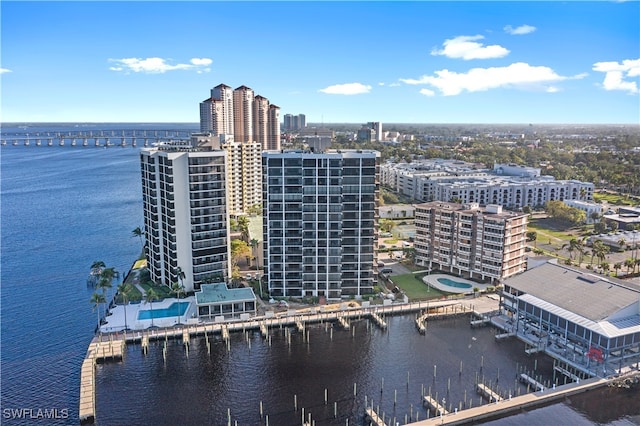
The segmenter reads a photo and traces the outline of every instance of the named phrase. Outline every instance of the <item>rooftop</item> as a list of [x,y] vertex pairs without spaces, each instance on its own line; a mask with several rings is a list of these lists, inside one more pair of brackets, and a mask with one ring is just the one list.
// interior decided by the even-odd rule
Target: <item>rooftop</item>
[[506,280],[505,284],[547,303],[595,322],[618,319],[615,314],[634,304],[639,305],[635,310],[636,315],[640,314],[640,285],[575,269],[562,265],[546,263]]
[[202,284],[200,291],[195,292],[196,302],[198,305],[218,303],[227,303],[239,301],[255,300],[255,294],[251,288],[239,288],[229,289],[225,283],[218,283],[216,284]]

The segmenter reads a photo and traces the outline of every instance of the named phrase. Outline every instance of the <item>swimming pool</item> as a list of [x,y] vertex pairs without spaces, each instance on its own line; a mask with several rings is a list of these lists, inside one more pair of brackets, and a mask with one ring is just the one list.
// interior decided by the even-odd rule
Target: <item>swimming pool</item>
[[471,289],[473,285],[466,283],[457,281],[449,279],[450,278],[437,278],[437,281],[442,284],[445,285],[452,287],[463,289]]
[[169,307],[165,308],[159,308],[146,310],[142,310],[138,312],[138,320],[142,320],[163,318],[175,316],[180,316],[184,315],[190,304],[190,302],[173,302]]

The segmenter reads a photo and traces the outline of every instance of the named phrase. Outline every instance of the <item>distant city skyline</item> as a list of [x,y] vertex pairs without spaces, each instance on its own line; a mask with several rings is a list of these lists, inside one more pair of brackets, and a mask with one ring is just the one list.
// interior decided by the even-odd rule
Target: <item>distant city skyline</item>
[[207,2],[49,2],[6,2],[2,2],[1,26],[2,52],[0,67],[2,122],[149,122],[198,123],[199,105],[213,87],[222,82],[233,87],[245,84],[281,108],[281,114],[304,114],[308,123],[517,123],[638,124],[640,113],[640,1],[585,2]]

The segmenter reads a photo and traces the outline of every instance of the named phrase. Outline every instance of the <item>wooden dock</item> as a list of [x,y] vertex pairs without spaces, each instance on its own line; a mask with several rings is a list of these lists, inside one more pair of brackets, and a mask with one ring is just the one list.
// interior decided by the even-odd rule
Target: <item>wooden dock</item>
[[85,358],[82,364],[81,370],[80,387],[79,418],[82,423],[95,421],[95,360],[92,358]]
[[384,422],[382,418],[377,414],[373,408],[369,407],[368,406],[365,410],[365,416],[369,423],[368,424],[375,426],[387,426]]
[[444,424],[449,425],[459,425],[466,424],[488,420],[519,412],[524,409],[528,409],[557,400],[562,399],[568,396],[581,393],[607,385],[610,380],[598,378],[592,378],[575,383],[559,386],[554,389],[547,388],[544,391],[526,394],[521,396],[502,400],[496,403],[484,405],[459,411],[455,413],[450,413],[441,417],[409,423],[412,426],[432,426]]
[[385,321],[376,313],[372,311],[370,315],[374,322],[382,329],[386,329],[387,325]]
[[346,330],[350,330],[350,326],[348,322],[344,317],[340,316],[337,319],[338,323]]
[[527,375],[528,374],[521,373],[519,376],[519,381],[522,383],[528,384],[532,386],[536,391],[540,391],[544,390],[545,386],[533,378]]
[[446,407],[442,406],[440,403],[430,396],[425,396],[424,399],[424,403],[434,410],[434,415],[438,416],[442,414],[442,415],[446,415],[450,413],[446,410]]
[[483,396],[484,398],[488,399],[490,403],[493,402],[501,401],[503,398],[489,387],[481,383],[478,383],[476,388],[477,392]]
[[95,363],[113,360],[114,361],[123,360],[126,344],[125,339],[118,339],[110,334],[106,340],[98,337],[94,338],[89,345],[86,355],[81,367],[79,409],[79,419],[81,423],[91,423],[95,422],[96,413],[95,410]]

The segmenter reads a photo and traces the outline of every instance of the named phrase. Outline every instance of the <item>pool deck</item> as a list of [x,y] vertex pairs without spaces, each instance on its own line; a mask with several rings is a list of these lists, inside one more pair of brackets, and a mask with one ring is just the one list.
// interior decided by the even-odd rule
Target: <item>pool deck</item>
[[[435,273],[422,277],[424,283],[441,291],[458,294],[473,294],[473,287],[477,287],[480,291],[484,291],[489,285],[479,283],[463,278],[451,275],[439,273]],[[438,278],[445,278],[462,283],[469,284],[472,288],[464,289],[446,285],[438,282]]]
[[[105,319],[106,323],[101,325],[100,330],[103,333],[118,332],[125,329],[125,308],[126,310],[126,325],[129,330],[142,330],[151,327],[153,321],[153,326],[160,327],[171,327],[178,324],[178,319],[182,325],[188,322],[188,320],[197,316],[195,300],[195,297],[191,296],[179,300],[176,298],[168,298],[158,302],[146,303],[143,302],[134,304],[130,303],[127,305],[117,305],[109,310],[109,312]],[[190,304],[184,314],[179,317],[175,315],[163,318],[145,319],[141,320],[137,318],[140,311],[155,309],[165,309],[175,302],[189,302]]]

